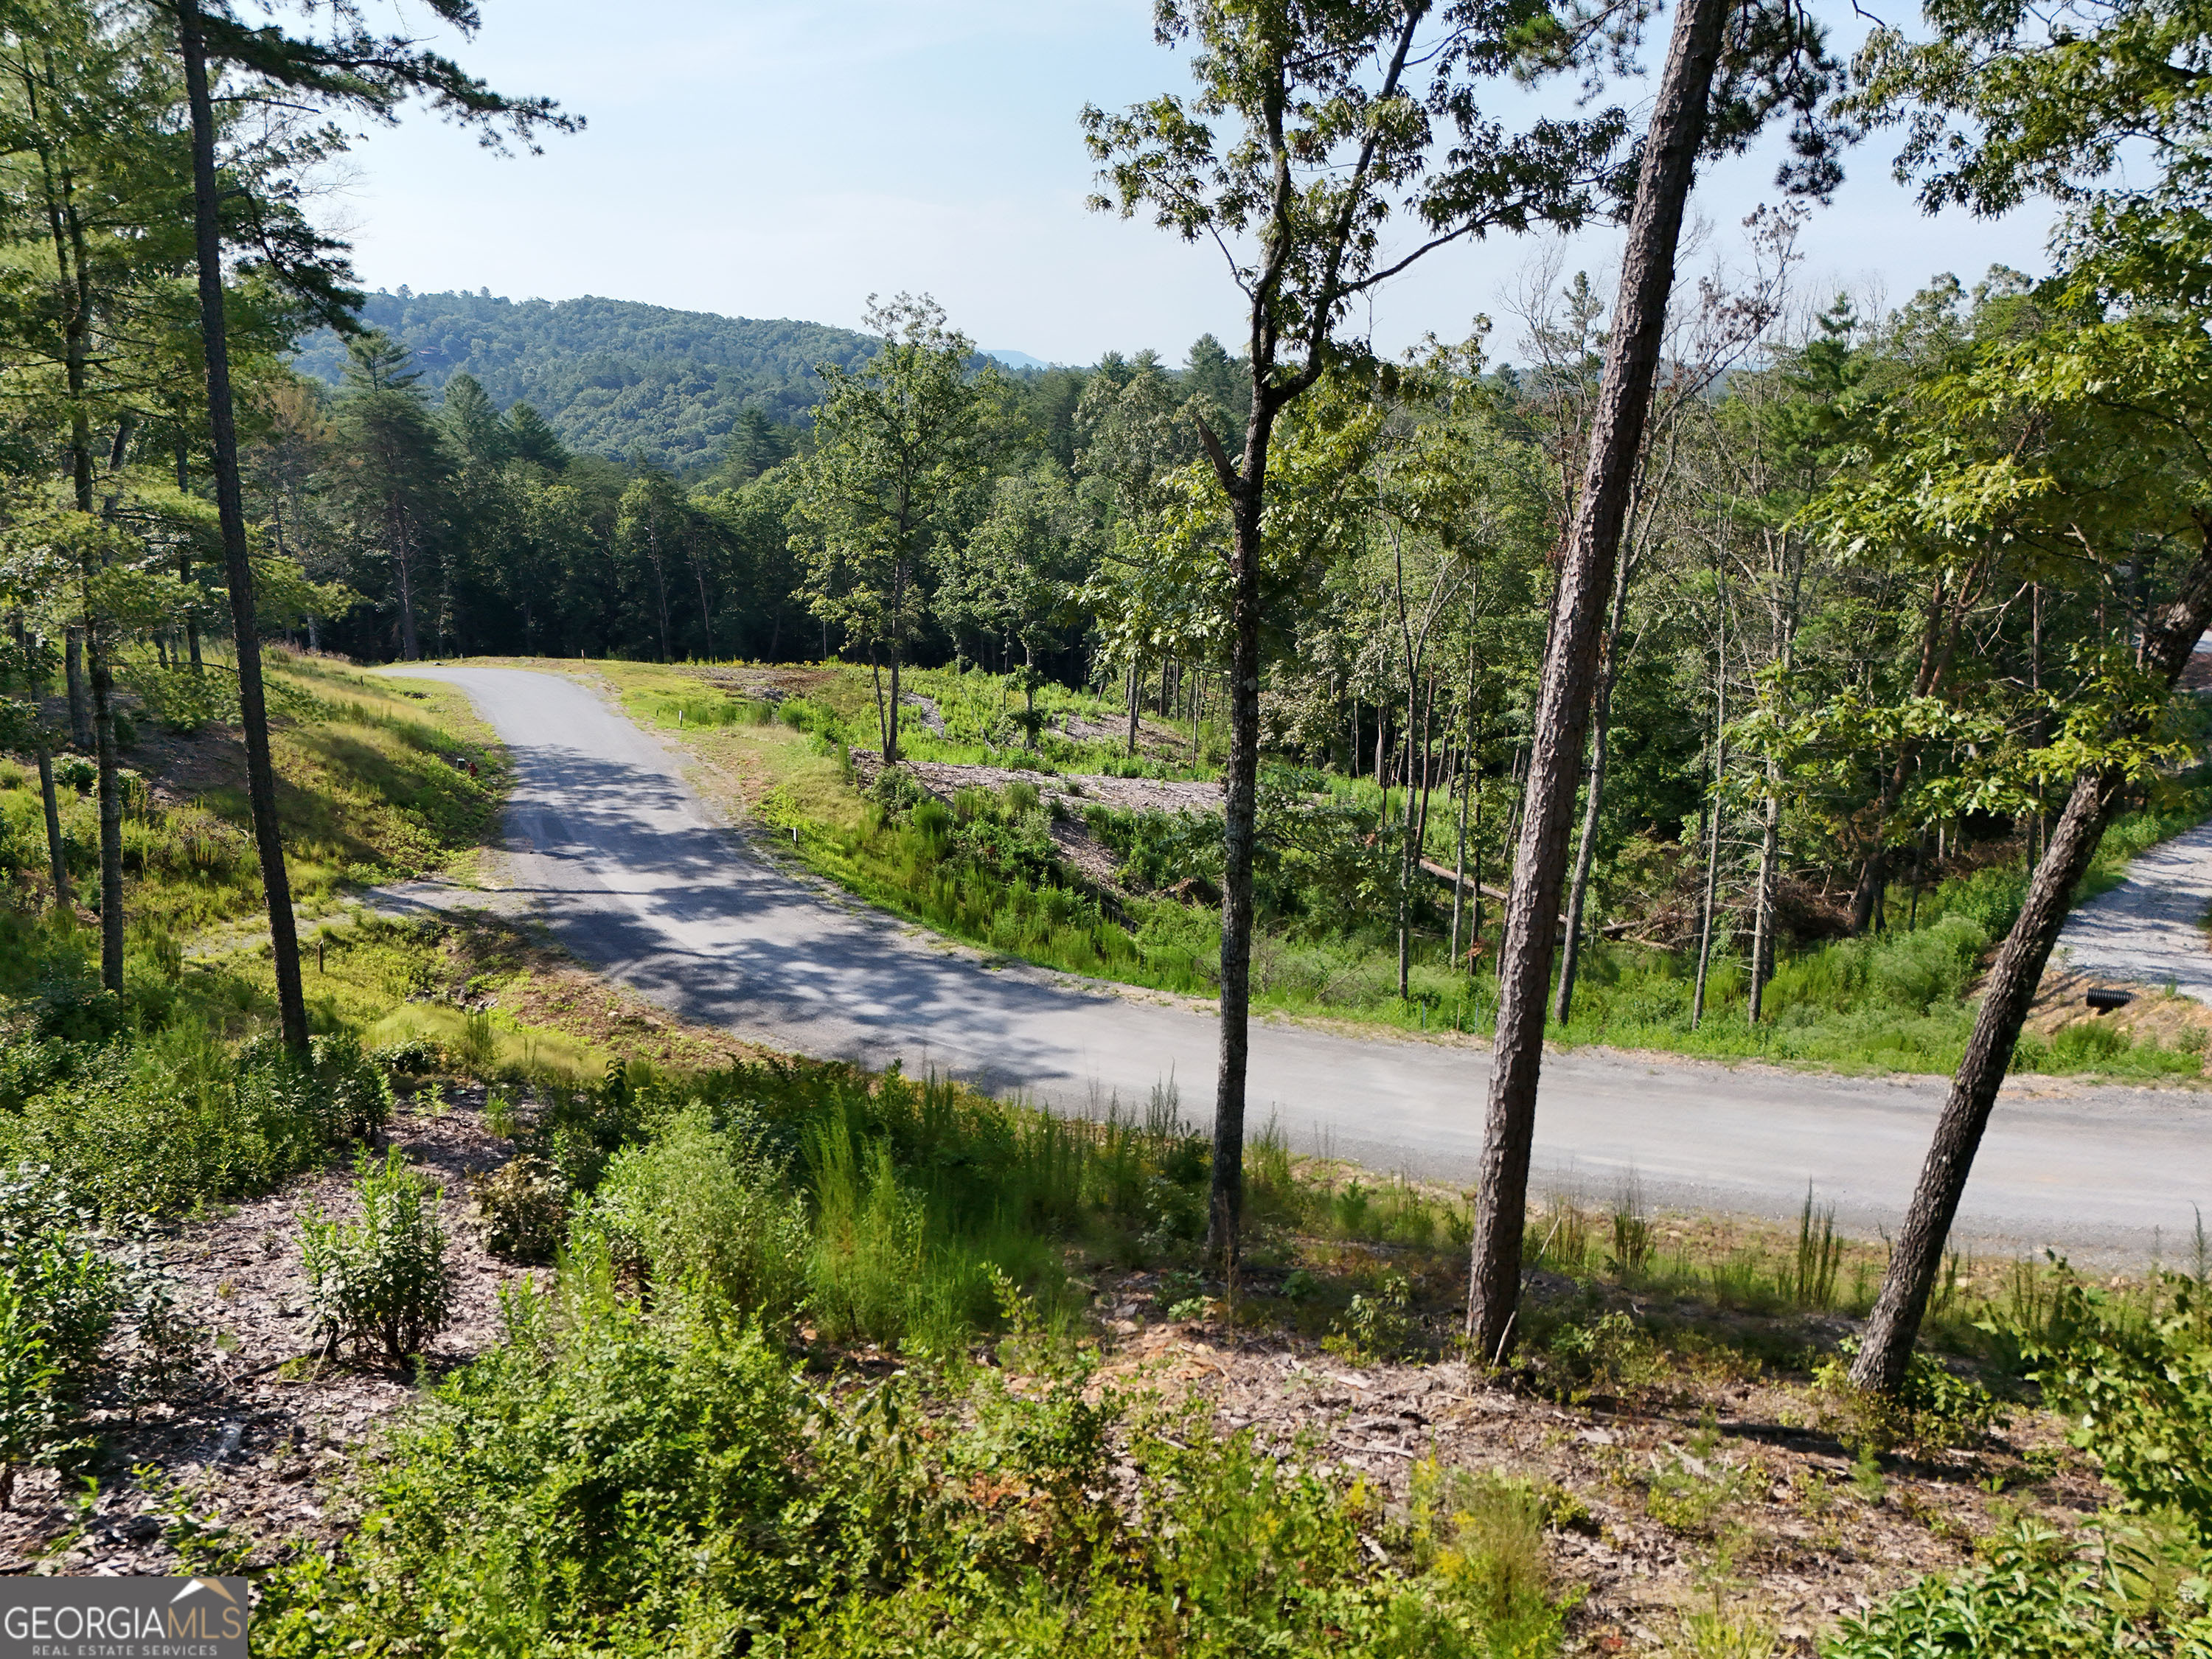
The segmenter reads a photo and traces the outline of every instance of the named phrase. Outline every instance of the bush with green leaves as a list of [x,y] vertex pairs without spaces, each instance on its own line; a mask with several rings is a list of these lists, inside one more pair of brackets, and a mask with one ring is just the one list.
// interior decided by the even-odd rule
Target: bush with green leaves
[[173,1285],[144,1237],[114,1233],[49,1168],[18,1167],[0,1172],[0,1508],[17,1463],[70,1459],[87,1444],[76,1426],[93,1402],[137,1401],[165,1392],[196,1359],[198,1334],[175,1313]]
[[442,1071],[446,1062],[442,1049],[434,1039],[418,1035],[380,1046],[369,1052],[369,1059],[387,1072],[421,1076]]
[[256,1650],[273,1658],[344,1650],[365,1637],[398,1650],[466,1653],[756,1651],[806,1656],[1186,1653],[1549,1659],[1568,1603],[1551,1589],[1540,1495],[1474,1478],[1441,1490],[1407,1520],[1393,1520],[1369,1486],[1212,1428],[1208,1416],[1099,1395],[1080,1368],[1028,1376],[1018,1389],[986,1370],[966,1389],[920,1366],[865,1387],[823,1389],[759,1329],[688,1297],[650,1310],[620,1292],[613,1263],[585,1248],[550,1292],[511,1295],[505,1344],[443,1383],[366,1473],[365,1522],[334,1556],[314,1555],[262,1579]]
[[304,1064],[270,1038],[255,1039],[232,1054],[215,1031],[183,1021],[137,1042],[81,1054],[70,1073],[56,1078],[14,1117],[0,1118],[0,1159],[49,1165],[109,1218],[183,1214],[204,1203],[267,1193],[295,1173],[319,1164],[332,1148],[363,1138],[388,1119],[392,1101],[387,1081],[349,1035],[317,1037]]
[[559,1245],[567,1222],[568,1194],[562,1184],[537,1156],[526,1153],[513,1158],[489,1176],[471,1177],[470,1187],[483,1226],[483,1247],[492,1254],[517,1262],[535,1263],[551,1260]]
[[302,1218],[303,1260],[316,1332],[334,1346],[349,1343],[394,1365],[418,1353],[450,1320],[455,1293],[455,1279],[439,1212],[440,1191],[433,1182],[407,1167],[397,1146],[380,1162],[362,1148],[355,1162],[360,1220],[343,1222],[314,1209]]
[[58,1435],[56,1386],[62,1374],[44,1330],[15,1285],[0,1278],[0,1510],[10,1508],[18,1467],[40,1459]]
[[2212,1547],[2212,1299],[2204,1285],[2184,1275],[2166,1274],[2161,1285],[2172,1299],[2165,1312],[2148,1317],[2065,1273],[2044,1328],[2056,1336],[2021,1340],[2021,1351],[2031,1379],[2040,1384],[2046,1401],[2070,1420],[2069,1438],[2094,1457],[2130,1511],[2178,1513]]
[[708,1294],[733,1310],[779,1323],[796,1311],[805,1292],[809,1230],[805,1204],[761,1146],[758,1121],[744,1109],[718,1113],[696,1103],[668,1118],[650,1142],[618,1151],[610,1161],[582,1224],[600,1232],[616,1264],[637,1267],[657,1294]]
[[2212,1651],[2212,1616],[2208,1616],[2202,1547],[2164,1537],[2108,1531],[2099,1550],[2039,1521],[2022,1518],[1995,1531],[1978,1546],[1981,1565],[1965,1573],[1932,1575],[1878,1603],[1866,1613],[1845,1619],[1821,1649],[1825,1659],[2097,1659],[2134,1652],[2197,1659]]

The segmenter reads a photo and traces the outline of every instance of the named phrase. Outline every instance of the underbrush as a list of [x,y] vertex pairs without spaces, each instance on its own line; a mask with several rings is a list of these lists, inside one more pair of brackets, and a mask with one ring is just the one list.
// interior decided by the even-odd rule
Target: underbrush
[[2116,1498],[2081,1536],[2023,1516],[1978,1541],[1978,1565],[1963,1574],[1935,1576],[1844,1624],[1826,1650],[1829,1659],[1890,1659],[1893,1656],[1956,1652],[2014,1659],[2098,1653],[2154,1652],[2198,1656],[2212,1651],[2212,1464],[2205,1451],[2212,1416],[2212,1329],[2204,1282],[2171,1273],[2159,1279],[2149,1299],[2118,1297],[2063,1275],[2039,1331],[2015,1331],[2029,1378],[2041,1386],[2045,1401],[2071,1423],[2069,1439],[2094,1460]]
[[913,1368],[881,1382],[822,1388],[731,1308],[688,1302],[655,1310],[621,1294],[605,1261],[576,1261],[550,1297],[511,1297],[506,1346],[444,1386],[367,1485],[368,1522],[346,1553],[265,1577],[256,1640],[268,1654],[325,1653],[374,1632],[380,1641],[459,1652],[740,1650],[846,1655],[1243,1653],[1435,1656],[1553,1653],[1563,1620],[1538,1513],[1499,1482],[1443,1481],[1413,1514],[1391,1517],[1362,1485],[1261,1452],[1248,1433],[1217,1437],[1202,1418],[1086,1389],[1081,1365],[1049,1367],[1022,1377]]

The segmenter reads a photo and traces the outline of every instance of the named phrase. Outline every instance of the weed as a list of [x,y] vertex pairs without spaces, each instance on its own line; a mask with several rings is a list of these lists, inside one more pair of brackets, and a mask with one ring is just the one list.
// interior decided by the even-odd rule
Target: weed
[[1355,1292],[1347,1309],[1323,1344],[1327,1350],[1358,1364],[1398,1358],[1405,1350],[1409,1336],[1407,1313],[1411,1301],[1411,1285],[1404,1275],[1394,1271],[1386,1273],[1374,1293]]
[[1779,1638],[1779,1624],[1755,1608],[1729,1600],[1723,1588],[1716,1584],[1710,1605],[1684,1613],[1667,1650],[1676,1659],[1769,1659]]
[[1843,1243],[1836,1233],[1833,1206],[1817,1211],[1809,1183],[1799,1221],[1794,1279],[1790,1287],[1793,1302],[1798,1308],[1826,1310],[1834,1306],[1837,1281],[1843,1255]]
[[1665,1456],[1655,1454],[1646,1487],[1646,1507],[1652,1518],[1672,1531],[1693,1535],[1709,1535],[1722,1512],[1747,1497],[1756,1482],[1754,1471],[1721,1460],[1710,1443],[1696,1449],[1669,1448]]
[[1609,1265],[1611,1271],[1619,1275],[1631,1277],[1642,1273],[1654,1256],[1655,1236],[1637,1175],[1632,1168],[1622,1180],[1610,1215],[1613,1247]]
[[1414,1565],[1448,1583],[1477,1615],[1491,1653],[1546,1654],[1556,1648],[1569,1603],[1551,1593],[1552,1574],[1543,1537],[1549,1504],[1546,1492],[1531,1483],[1487,1473],[1441,1468],[1431,1462],[1414,1468],[1409,1495],[1409,1524]]
[[397,1146],[379,1163],[362,1148],[354,1164],[362,1218],[358,1222],[335,1221],[316,1209],[302,1218],[303,1261],[317,1331],[334,1345],[350,1342],[393,1364],[419,1352],[450,1319],[455,1285],[437,1208],[437,1190],[426,1178],[407,1169]]

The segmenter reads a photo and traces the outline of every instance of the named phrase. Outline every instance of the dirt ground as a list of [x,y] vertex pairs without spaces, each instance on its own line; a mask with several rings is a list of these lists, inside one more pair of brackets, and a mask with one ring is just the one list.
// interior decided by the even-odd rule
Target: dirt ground
[[[85,1486],[39,1469],[20,1478],[12,1510],[0,1514],[0,1573],[164,1574],[177,1571],[177,1553],[164,1536],[167,1511],[132,1471],[151,1465],[198,1517],[216,1519],[259,1541],[264,1559],[342,1536],[352,1520],[337,1486],[351,1460],[371,1446],[390,1415],[417,1398],[417,1376],[318,1358],[308,1319],[300,1219],[316,1207],[338,1217],[356,1213],[350,1170],[337,1164],[280,1193],[177,1228],[161,1255],[179,1284],[178,1307],[204,1334],[198,1373],[168,1400],[136,1413],[96,1415],[94,1427],[103,1441],[96,1498],[84,1505]],[[503,1164],[512,1149],[483,1127],[483,1090],[447,1087],[428,1087],[394,1115],[387,1140],[442,1188],[441,1212],[459,1285],[454,1320],[423,1355],[422,1377],[440,1377],[498,1340],[500,1290],[537,1272],[492,1259],[482,1248],[466,1188],[467,1177]]]
[[[1221,784],[1210,781],[1167,781],[1097,775],[1058,774],[982,765],[908,760],[901,764],[928,792],[949,803],[958,789],[972,787],[997,791],[1018,782],[1031,785],[1048,801],[1057,798],[1079,816],[1085,805],[1097,804],[1125,810],[1170,812],[1183,811],[1220,811],[1223,799]],[[856,749],[852,752],[855,772],[863,787],[872,786],[882,771],[882,758],[877,751]]]
[[[1571,1622],[1570,1653],[1669,1651],[1684,1613],[1722,1604],[1768,1631],[1784,1653],[1813,1655],[1819,1635],[1915,1577],[1963,1565],[2001,1510],[2037,1511],[2059,1525],[2077,1524],[2099,1507],[2100,1483],[2045,1419],[2030,1413],[1980,1447],[1881,1460],[1878,1475],[1854,1462],[1803,1385],[1758,1380],[1753,1367],[1712,1354],[1699,1374],[1680,1375],[1642,1398],[1564,1404],[1500,1386],[1463,1364],[1356,1364],[1312,1342],[1277,1334],[1235,1336],[1219,1324],[1162,1322],[1155,1275],[1132,1275],[1103,1297],[1110,1349],[1101,1384],[1205,1398],[1222,1432],[1247,1429],[1289,1461],[1312,1461],[1364,1482],[1390,1506],[1404,1504],[1415,1467],[1424,1462],[1547,1483],[1569,1497],[1549,1536],[1555,1573],[1583,1597]],[[1531,1296],[1567,1293],[1568,1283],[1539,1274]]]
[[[2025,1030],[2046,1040],[2063,1026],[2084,1020],[2112,1026],[2136,1042],[2154,1036],[2162,1048],[2176,1048],[2186,1039],[2203,1044],[2212,1036],[2212,1006],[2185,995],[2168,994],[2164,989],[2117,982],[2109,975],[2079,973],[2056,968],[2047,970],[2038,989]],[[2114,988],[2131,993],[2135,1000],[2118,1008],[2101,1014],[2088,1007],[2085,997],[2092,988]]]

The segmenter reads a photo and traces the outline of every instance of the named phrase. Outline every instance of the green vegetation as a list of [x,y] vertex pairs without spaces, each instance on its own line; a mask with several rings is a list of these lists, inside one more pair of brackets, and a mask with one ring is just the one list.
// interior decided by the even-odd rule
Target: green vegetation
[[[526,403],[568,447],[618,462],[640,448],[654,465],[695,474],[723,462],[736,440],[764,440],[744,419],[749,411],[771,423],[764,439],[790,444],[820,395],[813,371],[825,361],[850,368],[874,349],[875,342],[860,332],[811,323],[732,318],[589,296],[561,301],[523,301],[463,292],[369,294],[360,309],[362,320],[402,343],[429,392],[440,392],[455,374],[472,376],[500,408]],[[294,362],[300,372],[330,386],[340,385],[346,365],[344,343],[325,331],[303,339]]]
[[361,1220],[342,1222],[313,1212],[302,1218],[303,1259],[317,1334],[334,1346],[349,1344],[395,1366],[418,1354],[450,1319],[455,1287],[431,1182],[403,1164],[398,1147],[389,1148],[383,1161],[374,1159],[364,1145],[355,1156]]

